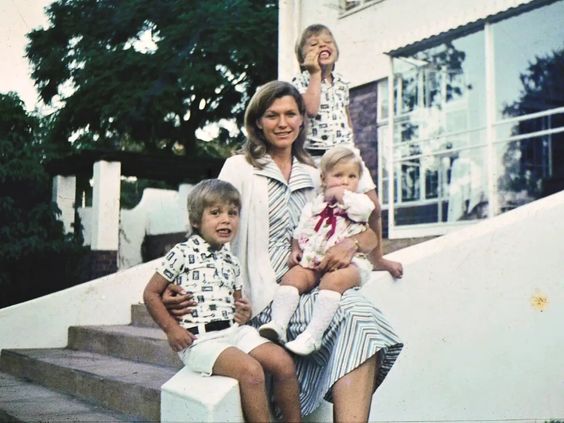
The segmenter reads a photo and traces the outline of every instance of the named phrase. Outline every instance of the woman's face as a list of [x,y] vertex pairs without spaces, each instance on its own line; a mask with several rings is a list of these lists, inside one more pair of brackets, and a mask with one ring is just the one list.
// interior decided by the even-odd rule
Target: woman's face
[[275,151],[280,151],[291,150],[292,145],[299,135],[303,122],[303,116],[300,114],[297,103],[293,97],[288,95],[276,99],[266,110],[257,122],[257,126],[263,133],[268,144],[267,148],[270,152]]

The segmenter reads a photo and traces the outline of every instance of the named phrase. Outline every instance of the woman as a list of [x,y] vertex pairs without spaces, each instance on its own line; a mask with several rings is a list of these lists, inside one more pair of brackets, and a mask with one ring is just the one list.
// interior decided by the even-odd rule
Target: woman
[[[242,208],[239,233],[232,243],[233,252],[240,258],[244,295],[251,301],[253,318],[251,324],[257,327],[270,321],[270,306],[277,283],[288,268],[287,263],[291,248],[292,233],[298,222],[302,208],[314,194],[319,185],[319,173],[303,146],[305,138],[305,108],[301,95],[290,83],[273,81],[262,86],[253,97],[246,111],[245,122],[248,138],[242,153],[226,160],[219,177],[232,183],[241,192]],[[296,357],[296,365],[300,387],[300,399],[303,415],[311,414],[324,398],[334,403],[334,421],[368,421],[373,392],[386,376],[402,348],[401,342],[380,312],[356,288],[343,293],[338,311],[324,337],[320,350],[306,357]],[[368,252],[374,235],[371,231],[365,231],[331,248],[320,266],[323,271],[332,271],[349,265],[354,254],[358,249]],[[288,326],[288,340],[294,339],[309,322],[318,293],[318,288],[302,296],[297,309]],[[186,296],[173,298],[169,291],[162,300],[172,308],[194,304]]]

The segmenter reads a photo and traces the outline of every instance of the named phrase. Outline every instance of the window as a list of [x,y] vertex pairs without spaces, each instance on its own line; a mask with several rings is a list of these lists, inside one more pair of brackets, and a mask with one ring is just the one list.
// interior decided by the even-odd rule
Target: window
[[345,15],[351,12],[357,11],[376,3],[382,2],[384,0],[340,0],[340,4],[339,8],[340,8],[341,15]]
[[[394,211],[390,223],[391,230],[435,227],[435,233],[444,232],[451,225],[492,216],[564,188],[564,29],[559,18],[564,15],[564,1],[560,0],[496,22],[485,22],[482,27],[460,36],[443,36],[419,49],[414,47],[395,55],[392,60],[393,73],[387,80],[378,82],[378,130],[385,142],[378,146],[386,168],[381,171],[379,185],[383,204]],[[393,204],[390,204],[390,190],[393,191]]]

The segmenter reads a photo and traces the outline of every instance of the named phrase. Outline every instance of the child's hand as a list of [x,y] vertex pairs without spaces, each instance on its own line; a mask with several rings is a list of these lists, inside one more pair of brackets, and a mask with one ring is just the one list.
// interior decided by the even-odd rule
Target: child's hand
[[246,298],[241,298],[235,301],[235,314],[234,318],[235,322],[241,325],[246,323],[250,320],[252,313],[250,302]]
[[334,200],[342,204],[344,200],[343,199],[346,188],[343,186],[332,186],[334,187],[329,187],[325,188],[324,195],[324,197],[325,201],[330,202]]
[[170,329],[167,333],[168,342],[172,349],[176,352],[178,352],[190,346],[196,340],[196,336],[189,332],[185,329],[178,325],[176,325]]
[[302,258],[302,250],[300,249],[292,249],[291,253],[288,259],[288,264],[290,268],[295,266],[300,263],[300,262]]
[[309,51],[307,51],[302,65],[310,74],[319,73],[321,72],[321,67],[319,63],[319,57],[320,51],[319,47],[316,46],[311,48]]

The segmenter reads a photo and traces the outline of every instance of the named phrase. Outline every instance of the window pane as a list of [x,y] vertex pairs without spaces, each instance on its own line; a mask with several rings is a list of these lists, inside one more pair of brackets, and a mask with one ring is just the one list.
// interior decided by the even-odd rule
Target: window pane
[[497,117],[501,119],[564,106],[564,0],[553,4],[533,10],[497,23],[492,26],[494,36],[496,99]]

